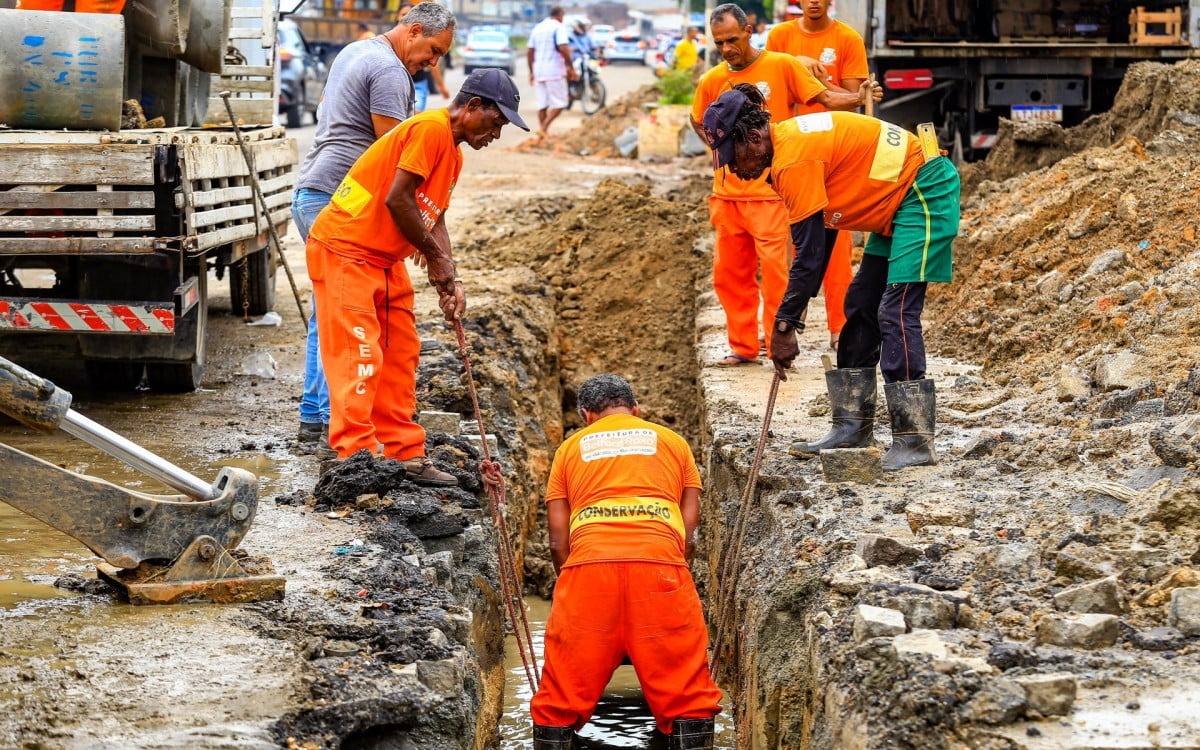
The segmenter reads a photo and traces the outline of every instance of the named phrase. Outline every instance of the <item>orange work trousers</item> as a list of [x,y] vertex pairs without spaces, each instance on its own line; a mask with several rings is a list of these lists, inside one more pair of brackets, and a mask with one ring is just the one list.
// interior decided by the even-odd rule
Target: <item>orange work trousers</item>
[[782,201],[734,201],[712,196],[709,200],[711,222],[716,234],[713,269],[714,289],[726,315],[728,340],[732,353],[750,359],[757,358],[760,348],[759,317],[760,301],[762,309],[762,331],[772,331],[775,314],[786,290],[791,255],[789,231],[786,210]]
[[385,269],[354,258],[338,255],[328,246],[310,237],[305,251],[316,304],[321,356],[330,393],[329,443],[343,459],[362,449],[382,455],[402,460],[424,455],[425,431],[414,420],[416,405],[416,374],[421,342],[415,326],[414,291],[403,261]]
[[851,265],[852,244],[851,231],[839,231],[827,267],[823,280],[824,295],[828,329],[833,334],[840,333],[846,322],[844,307],[846,293],[852,278]]
[[557,581],[545,635],[544,663],[539,689],[529,705],[533,720],[537,725],[582,728],[591,717],[608,681],[627,655],[635,669],[645,697],[660,731],[669,735],[676,718],[709,718],[720,712],[721,691],[709,677],[707,654],[708,636],[700,601],[689,571],[685,566],[648,562],[595,562],[564,568]]
[[[74,12],[87,13],[121,14],[126,0],[76,0],[74,7]],[[63,11],[65,6],[65,0],[19,0],[18,9],[25,10],[54,11]]]

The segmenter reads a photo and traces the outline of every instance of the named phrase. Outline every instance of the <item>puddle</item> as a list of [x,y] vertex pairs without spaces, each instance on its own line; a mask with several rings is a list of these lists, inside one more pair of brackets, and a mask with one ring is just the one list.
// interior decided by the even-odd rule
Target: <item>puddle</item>
[[[634,669],[630,665],[619,667],[607,687],[592,719],[578,735],[584,741],[576,744],[583,750],[604,750],[620,748],[634,748],[646,750],[660,746],[651,744],[654,720],[642,696]],[[529,714],[530,690],[515,640],[510,636],[506,641],[506,675],[504,706],[499,729],[502,750],[518,750],[532,747],[532,721]],[[545,623],[550,611],[550,601],[535,597],[527,597],[527,612],[535,649],[540,665],[544,650],[543,642]],[[715,750],[733,750],[735,746],[735,731],[731,715],[725,712],[716,717]]]
[[[1160,684],[1145,688],[1129,686],[1112,686],[1105,689],[1081,689],[1075,708],[1070,717],[1058,720],[1014,725],[1006,734],[1021,741],[1031,750],[1049,750],[1053,748],[1123,750],[1150,748],[1200,748],[1200,726],[1195,707],[1200,704],[1200,688],[1175,682],[1171,684]],[[1040,734],[1035,738],[1027,734],[1028,727],[1036,727]]]

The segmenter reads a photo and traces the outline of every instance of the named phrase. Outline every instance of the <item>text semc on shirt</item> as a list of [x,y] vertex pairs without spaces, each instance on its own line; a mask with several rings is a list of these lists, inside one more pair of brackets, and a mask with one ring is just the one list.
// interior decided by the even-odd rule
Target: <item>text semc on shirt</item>
[[396,170],[401,169],[423,177],[416,194],[416,200],[426,227],[431,229],[446,209],[463,164],[462,153],[454,141],[447,110],[441,109],[419,114],[400,124],[373,144],[355,163],[333,194],[330,205],[319,215],[310,232],[310,240],[316,240],[338,255],[360,259],[374,266],[387,268],[413,254],[416,250],[401,234],[386,205],[386,198],[396,176]]
[[682,520],[678,503],[685,488],[702,488],[692,451],[682,437],[668,429],[631,415],[612,414],[573,434],[557,449],[551,469],[546,500],[567,500],[572,516],[569,556],[564,568],[594,562],[649,561],[685,565]]

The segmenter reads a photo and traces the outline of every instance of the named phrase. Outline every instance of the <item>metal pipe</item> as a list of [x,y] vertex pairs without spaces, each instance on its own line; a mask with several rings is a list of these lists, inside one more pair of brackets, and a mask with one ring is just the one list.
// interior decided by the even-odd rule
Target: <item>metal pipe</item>
[[70,408],[60,426],[62,430],[120,460],[165,484],[197,500],[204,501],[215,499],[220,493],[215,487]]

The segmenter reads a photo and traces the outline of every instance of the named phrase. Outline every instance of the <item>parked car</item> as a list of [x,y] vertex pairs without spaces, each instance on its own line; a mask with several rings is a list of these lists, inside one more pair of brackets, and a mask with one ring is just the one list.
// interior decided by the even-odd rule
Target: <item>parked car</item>
[[605,49],[608,43],[616,33],[615,27],[607,24],[593,24],[589,32],[595,45],[600,49]]
[[311,113],[314,124],[317,119],[317,112],[327,77],[327,66],[318,51],[309,45],[295,23],[288,19],[281,19],[277,25],[278,55],[280,65],[279,92],[279,112],[285,115],[287,127],[302,127],[305,113]]
[[635,62],[642,65],[646,64],[646,51],[649,45],[636,32],[626,31],[615,34],[607,43],[604,54],[606,59],[611,62],[618,61],[626,61]]
[[502,68],[511,76],[515,74],[515,55],[511,45],[510,38],[506,32],[494,29],[473,29],[468,36],[465,46],[460,51],[464,75],[471,73],[474,69],[487,67]]

